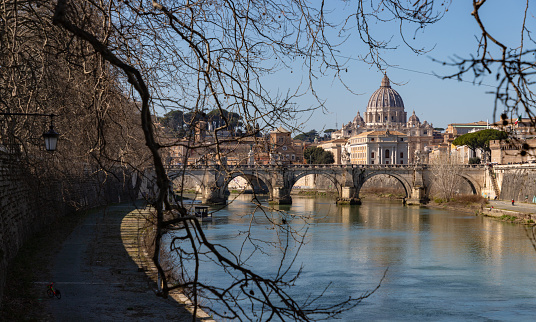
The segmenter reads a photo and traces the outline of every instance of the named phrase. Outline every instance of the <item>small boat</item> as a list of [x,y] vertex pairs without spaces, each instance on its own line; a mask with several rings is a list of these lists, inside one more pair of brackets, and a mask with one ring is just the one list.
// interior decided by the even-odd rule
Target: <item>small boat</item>
[[205,222],[212,221],[212,213],[211,215],[208,211],[208,206],[195,206],[194,209],[194,214],[200,221]]

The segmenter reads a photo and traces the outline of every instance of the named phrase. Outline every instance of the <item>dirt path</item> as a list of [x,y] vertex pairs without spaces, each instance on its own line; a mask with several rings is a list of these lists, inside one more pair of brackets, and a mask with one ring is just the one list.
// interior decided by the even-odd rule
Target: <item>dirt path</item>
[[[191,321],[192,317],[185,304],[180,304],[172,298],[162,299],[154,294],[154,283],[139,266],[144,266],[143,262],[135,263],[143,257],[137,255],[137,231],[142,213],[134,209],[132,205],[123,204],[109,207],[105,210],[88,215],[84,222],[76,228],[63,244],[61,249],[55,258],[51,273],[55,284],[62,294],[61,300],[47,299],[45,303],[55,321],[174,321]],[[129,256],[129,251],[134,257]]]

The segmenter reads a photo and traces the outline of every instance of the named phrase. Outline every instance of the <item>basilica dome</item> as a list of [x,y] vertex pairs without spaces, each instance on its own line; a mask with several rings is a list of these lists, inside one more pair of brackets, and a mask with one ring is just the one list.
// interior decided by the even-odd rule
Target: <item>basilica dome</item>
[[398,92],[391,88],[389,78],[385,74],[382,80],[380,88],[375,91],[369,99],[365,115],[365,123],[370,127],[401,126],[405,126],[406,122],[406,113],[404,109],[404,104],[402,98]]
[[373,93],[369,100],[367,108],[378,109],[382,109],[391,107],[395,107],[404,108],[404,104],[402,98],[398,92],[391,88],[389,79],[386,74],[382,80],[380,88]]

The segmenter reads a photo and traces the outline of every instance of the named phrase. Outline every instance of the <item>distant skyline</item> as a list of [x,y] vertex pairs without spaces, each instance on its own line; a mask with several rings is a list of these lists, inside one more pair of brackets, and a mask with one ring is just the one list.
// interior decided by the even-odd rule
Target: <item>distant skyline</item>
[[[463,123],[481,121],[493,122],[494,95],[486,93],[494,90],[496,83],[494,75],[485,78],[480,85],[472,85],[471,73],[462,81],[440,79],[432,74],[447,75],[457,72],[456,68],[442,65],[430,59],[446,60],[456,56],[467,58],[477,50],[477,37],[480,32],[476,23],[471,15],[472,3],[468,1],[457,1],[451,4],[448,11],[441,21],[425,28],[423,32],[417,33],[413,45],[433,50],[424,55],[416,55],[395,37],[393,41],[399,48],[384,53],[385,60],[395,67],[386,67],[386,72],[391,81],[391,85],[402,97],[408,117],[412,114],[413,109],[422,122],[426,120],[434,126],[444,128],[451,123]],[[327,76],[317,81],[316,89],[320,97],[326,100],[327,113],[318,110],[311,114],[305,114],[298,120],[304,131],[334,128],[340,129],[343,123],[351,122],[358,111],[363,115],[370,97],[380,86],[383,75],[376,67],[368,65],[356,59],[357,55],[366,53],[363,44],[354,37],[341,50],[340,57],[349,57],[348,71],[342,73],[345,82],[351,90],[362,95],[353,95],[331,76]],[[500,40],[513,46],[520,38],[524,1],[513,1],[505,5],[501,3],[486,3],[485,22],[495,22],[489,28],[499,36]],[[278,85],[280,91],[285,92],[285,85],[291,86],[302,81],[294,70],[290,75],[286,69],[268,79]],[[310,94],[296,100],[300,107],[314,106],[316,102]],[[386,33],[390,32],[380,28],[391,28],[390,24],[375,24],[372,29]],[[494,120],[497,121],[503,109],[499,106]],[[528,16],[536,14],[531,6]]]

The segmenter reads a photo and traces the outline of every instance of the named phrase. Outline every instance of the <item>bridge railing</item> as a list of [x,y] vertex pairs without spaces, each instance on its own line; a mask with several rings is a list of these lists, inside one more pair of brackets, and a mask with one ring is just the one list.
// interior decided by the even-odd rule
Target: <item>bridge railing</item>
[[223,170],[232,171],[261,169],[266,170],[276,170],[287,169],[291,170],[312,169],[393,169],[397,168],[402,169],[413,169],[417,165],[385,164],[370,165],[354,164],[343,165],[341,164],[290,164],[286,165],[276,164],[250,165],[226,165],[211,164],[207,165],[173,165],[164,167],[169,171],[192,170]]

